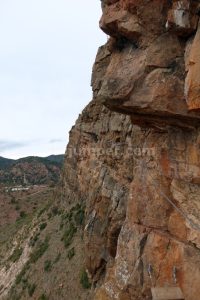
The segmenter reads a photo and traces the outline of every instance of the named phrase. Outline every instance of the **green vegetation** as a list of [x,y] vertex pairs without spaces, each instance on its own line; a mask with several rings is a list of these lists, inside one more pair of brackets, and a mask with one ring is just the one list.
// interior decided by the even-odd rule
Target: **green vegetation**
[[[42,157],[27,157],[16,160],[11,160],[1,157],[0,158],[0,167],[1,173],[0,183],[8,185],[18,184],[23,185],[24,181],[24,173],[22,172],[27,169],[23,166],[29,165],[29,169],[28,180],[30,184],[37,184],[58,183],[60,176],[60,171],[63,165],[64,155],[55,155],[44,158]],[[39,171],[42,164],[47,170],[49,175],[45,176],[39,172],[38,173],[37,179],[34,175],[35,166]],[[20,170],[19,175],[15,170]]]
[[47,223],[45,222],[39,225],[40,231],[44,230],[47,226]]
[[85,269],[83,269],[80,274],[80,282],[83,288],[85,289],[89,289],[91,288],[91,284],[89,280],[88,275]]
[[32,297],[34,293],[36,288],[36,284],[29,284],[28,287],[28,293],[30,297]]
[[23,211],[21,211],[20,214],[20,218],[25,218],[26,217],[26,213]]
[[[34,250],[30,256],[29,262],[26,263],[21,272],[17,275],[15,283],[16,283],[17,286],[23,279],[23,282],[27,282],[26,281],[23,277],[24,277],[27,271],[30,267],[30,263],[34,263],[37,262],[38,259],[43,256],[44,252],[45,253],[49,246],[49,239],[47,236],[46,238],[43,243],[42,241],[38,246],[35,251]],[[31,291],[33,289],[33,285],[32,287]]]
[[0,169],[3,170],[8,168],[13,164],[14,160],[5,158],[4,157],[0,157]]
[[38,299],[39,300],[48,300],[48,298],[44,292]]
[[39,232],[34,235],[36,236],[31,237],[29,244],[30,246],[34,247],[39,238],[40,234]]
[[70,261],[75,255],[75,249],[73,248],[69,250],[67,256]]
[[52,264],[51,260],[46,260],[44,263],[44,271],[46,272],[50,272],[52,269]]
[[[28,262],[21,266],[18,274],[14,280],[13,288],[9,290],[8,298],[13,300],[28,299],[34,298],[35,299],[48,299],[48,293],[46,289],[47,296],[44,289],[43,291],[39,283],[40,275],[37,278],[36,272],[40,272],[42,277],[48,276],[48,273],[44,274],[46,272],[54,271],[54,262],[57,263],[60,259],[61,255],[59,251],[62,253],[64,247],[60,241],[63,233],[59,232],[57,237],[56,235],[59,227],[60,218],[57,217],[49,222],[47,219],[47,215],[53,207],[56,207],[55,192],[47,187],[46,193],[39,191],[43,188],[35,186],[33,189],[26,193],[19,192],[7,193],[3,185],[1,198],[6,204],[4,209],[0,212],[1,222],[2,223],[0,233],[0,262],[2,266],[9,268],[15,263],[20,260],[23,254],[23,244],[28,244],[33,247],[28,258]],[[55,243],[50,241],[51,234],[55,235]],[[58,209],[53,209],[54,214],[59,214]],[[18,212],[14,211],[16,206],[18,206]],[[6,216],[6,212],[11,212],[7,218]],[[67,255],[66,251],[63,252],[63,257]],[[16,244],[13,248],[13,240]],[[57,248],[57,242],[59,242],[59,247]],[[9,256],[5,254],[9,252]],[[6,256],[8,260],[4,260]],[[36,210],[33,209],[37,206]],[[44,255],[43,259],[40,258]],[[62,249],[58,251],[57,249]]]
[[24,291],[28,286],[28,279],[26,278],[22,278],[21,282],[22,280],[22,287]]
[[25,275],[27,271],[30,267],[30,264],[28,263],[26,263],[23,268],[21,272],[17,275],[15,283],[18,285],[22,280]]
[[30,256],[30,263],[34,263],[37,262],[38,259],[43,256],[44,252],[45,253],[49,246],[49,239],[50,238],[46,237],[44,242],[40,243],[36,250],[32,252],[32,254]]
[[64,233],[63,238],[62,236],[62,241],[63,241],[66,248],[68,248],[70,246],[74,236],[77,231],[77,228],[73,225],[75,224],[70,223],[68,228],[67,229]]
[[67,227],[64,232],[62,239],[66,248],[68,248],[71,244],[74,237],[77,231],[77,227],[83,225],[85,216],[84,209],[81,205],[82,204],[77,204],[77,205],[71,208],[69,212],[66,213],[66,212],[62,214],[61,218],[60,229],[61,231],[65,226]]
[[[22,195],[22,200],[19,199],[12,207],[14,212],[15,220],[12,220],[14,228],[10,237],[16,236],[18,243],[15,250],[10,257],[9,265],[13,262],[18,260],[22,254],[21,244],[27,242],[32,247],[29,259],[22,270],[16,278],[15,284],[12,292],[9,293],[9,299],[15,300],[14,295],[17,295],[18,299],[30,299],[31,297],[38,300],[46,300],[52,297],[62,297],[67,287],[65,279],[75,269],[77,271],[80,265],[81,256],[75,256],[77,251],[76,245],[79,244],[80,238],[79,234],[76,234],[79,230],[82,234],[82,227],[84,223],[84,207],[80,204],[75,205],[71,209],[65,210],[60,208],[58,204],[59,200],[54,198],[56,193],[51,189],[45,197],[43,192],[32,197]],[[53,292],[51,296],[51,281],[48,281],[49,276],[53,278],[57,276],[57,272],[65,268],[67,274],[59,274],[57,283],[58,287]],[[81,283],[84,289],[89,289],[91,285],[86,272],[82,271],[78,279]],[[15,206],[20,202],[20,209],[18,214],[14,211]],[[16,223],[16,217],[21,212],[25,212],[20,217]],[[11,238],[7,249],[12,246],[12,240]],[[48,212],[52,215],[50,222],[48,219]],[[38,203],[37,211],[32,210]],[[3,255],[6,251],[2,251],[2,262],[3,260]],[[61,231],[58,228],[62,222]],[[20,235],[16,235],[18,231]],[[68,260],[72,260],[70,264]],[[8,195],[9,201],[11,199]],[[43,288],[45,283],[45,290]]]
[[62,164],[63,164],[64,160],[64,154],[59,154],[61,155],[51,155],[45,158],[46,159],[50,161],[55,162]]
[[21,248],[16,248],[12,254],[9,258],[9,260],[13,262],[14,263],[18,261],[21,256],[23,252],[23,249]]
[[79,209],[75,212],[74,219],[77,225],[78,226],[79,226],[83,225],[85,216],[85,214],[84,210],[81,206],[77,208]]

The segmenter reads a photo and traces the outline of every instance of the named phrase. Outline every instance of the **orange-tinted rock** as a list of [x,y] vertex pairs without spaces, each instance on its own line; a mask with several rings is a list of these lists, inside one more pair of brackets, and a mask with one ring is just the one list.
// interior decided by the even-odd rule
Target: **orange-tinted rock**
[[171,234],[180,240],[186,241],[187,239],[187,226],[186,226],[184,217],[180,215],[177,211],[174,211],[171,215],[169,219],[168,227],[170,234]]
[[[111,61],[109,66],[103,79],[103,83],[99,92],[98,97],[105,105],[114,110],[124,113],[132,115],[132,121],[141,125],[138,119],[139,115],[144,124],[146,123],[145,119],[150,123],[177,123],[173,118],[178,119],[179,124],[183,126],[197,126],[200,121],[200,115],[195,112],[188,112],[188,106],[190,110],[194,109],[190,103],[198,102],[197,98],[199,93],[198,84],[198,77],[196,69],[198,70],[198,52],[200,48],[198,44],[198,31],[192,47],[190,56],[195,57],[196,62],[195,65],[191,65],[191,58],[188,64],[188,54],[190,50],[185,40],[180,40],[178,37],[180,33],[188,33],[195,32],[197,25],[198,18],[197,13],[197,3],[194,4],[189,1],[174,1],[171,7],[168,1],[151,1],[147,3],[141,0],[139,1],[119,1],[111,5],[107,5],[104,10],[100,25],[105,32],[115,38],[119,47],[115,47],[111,56]],[[185,85],[185,66],[190,68]],[[168,33],[166,33],[165,25],[166,21],[170,24]],[[174,20],[169,18],[173,12]],[[165,114],[166,118],[162,118]],[[173,21],[175,25],[172,26]]]
[[200,54],[199,56],[200,50],[200,25],[199,27],[194,40],[191,47],[189,57],[188,68],[188,72],[185,84],[185,90],[186,98],[189,110],[196,110],[200,109],[200,71],[199,73],[200,67]]
[[[93,300],[152,300],[151,287],[155,285],[161,287],[179,285],[186,300],[198,300],[200,291],[200,204],[200,111],[190,111],[194,98],[197,106],[197,90],[200,71],[198,53],[200,53],[199,34],[196,30],[195,23],[198,18],[197,1],[175,1],[113,0],[103,1],[103,14],[100,25],[105,32],[111,36],[107,44],[99,49],[93,70],[92,83],[94,95],[93,100],[83,112],[72,131],[66,157],[64,179],[67,202],[73,202],[82,199],[86,207],[84,239],[85,247],[85,263],[95,287]],[[75,148],[76,152],[69,156],[69,148]],[[165,28],[168,19],[169,29]],[[187,100],[185,95],[184,88],[187,92]],[[191,65],[191,56],[194,61]]]
[[137,40],[137,39],[142,33],[142,28],[139,24],[139,20],[138,20],[137,16],[132,16],[128,11],[124,10],[119,10],[118,6],[118,2],[116,5],[108,6],[106,8],[104,12],[104,14],[100,22],[100,26],[104,32],[112,36],[116,36],[117,38],[120,34],[121,35],[131,40]]
[[167,0],[156,0],[145,2],[142,0],[121,0],[111,5],[106,5],[103,11],[103,15],[100,22],[100,26],[103,31],[112,36],[117,37],[122,36],[139,44],[145,46],[151,41],[165,31],[164,29],[166,18],[167,8],[169,8],[169,4]]

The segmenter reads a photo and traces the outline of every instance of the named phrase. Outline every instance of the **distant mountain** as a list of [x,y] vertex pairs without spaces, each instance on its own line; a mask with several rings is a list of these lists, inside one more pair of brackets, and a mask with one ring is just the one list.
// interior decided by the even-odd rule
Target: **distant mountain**
[[0,156],[0,183],[3,184],[46,184],[55,183],[59,181],[62,166],[64,159],[64,155],[53,155],[46,157],[39,157],[33,156],[22,158],[16,160],[8,159]]
[[62,163],[64,162],[64,155],[63,154],[59,155],[51,155],[45,158],[53,162]]
[[0,169],[5,169],[12,165],[12,164],[14,161],[15,160],[4,158],[5,157],[0,157]]

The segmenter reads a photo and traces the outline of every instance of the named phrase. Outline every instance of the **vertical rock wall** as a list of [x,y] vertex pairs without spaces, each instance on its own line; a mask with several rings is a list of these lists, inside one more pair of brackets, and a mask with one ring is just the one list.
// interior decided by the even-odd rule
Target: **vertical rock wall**
[[199,127],[200,121],[199,107],[200,103],[200,79],[199,8],[199,1],[138,0],[102,1],[103,15],[100,21],[100,28],[111,37],[106,45],[99,49],[93,70],[92,83],[94,95],[92,102],[87,106],[72,129],[66,155],[63,180],[65,189],[65,201],[72,203],[83,200],[86,207],[86,224],[84,233],[86,266],[93,282],[94,294],[91,299],[104,300],[136,300],[151,299],[151,286],[180,286],[186,300],[198,300],[200,292],[200,133]]

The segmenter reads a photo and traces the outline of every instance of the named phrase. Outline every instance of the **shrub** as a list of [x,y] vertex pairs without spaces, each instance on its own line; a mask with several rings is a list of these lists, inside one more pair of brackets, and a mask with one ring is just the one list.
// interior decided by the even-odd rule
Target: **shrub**
[[38,299],[39,300],[48,300],[48,296],[47,298],[46,294],[43,293]]
[[72,220],[73,214],[72,210],[68,212],[63,214],[61,218],[63,220],[61,221],[66,221],[71,222]]
[[29,242],[29,246],[34,247],[36,243],[37,242],[40,235],[40,233],[36,233],[36,235],[32,237],[31,238]]
[[69,247],[76,232],[77,232],[77,228],[73,225],[75,224],[70,223],[69,227],[68,228],[64,233],[63,238],[62,236],[62,241],[63,241],[66,248]]
[[32,284],[28,285],[28,293],[30,297],[32,297],[34,293],[36,288],[36,284]]
[[74,256],[75,254],[75,249],[73,248],[69,250],[67,256],[70,261]]
[[75,213],[74,218],[74,219],[77,225],[79,226],[83,225],[85,214],[83,209],[81,208]]
[[12,254],[9,259],[10,260],[14,263],[18,261],[21,256],[23,252],[23,249],[21,248],[16,248]]
[[23,211],[21,211],[20,214],[20,218],[25,218],[26,217],[26,213]]
[[44,263],[44,271],[46,272],[50,272],[52,268],[52,265],[51,260],[46,260]]
[[22,280],[30,266],[29,263],[26,263],[21,271],[17,276],[15,282],[17,286]]
[[91,283],[89,281],[88,275],[85,269],[84,268],[81,272],[80,277],[80,282],[83,288],[86,289],[90,289],[91,287]]
[[49,246],[49,239],[50,238],[46,237],[45,241],[40,244],[34,252],[33,251],[30,257],[30,262],[33,263],[37,262],[38,259],[43,256],[44,252],[45,253]]
[[28,279],[27,278],[23,278],[22,281],[23,286],[22,287],[24,291],[28,286]]
[[47,224],[45,221],[44,223],[43,223],[39,225],[40,231],[44,230],[46,228]]

